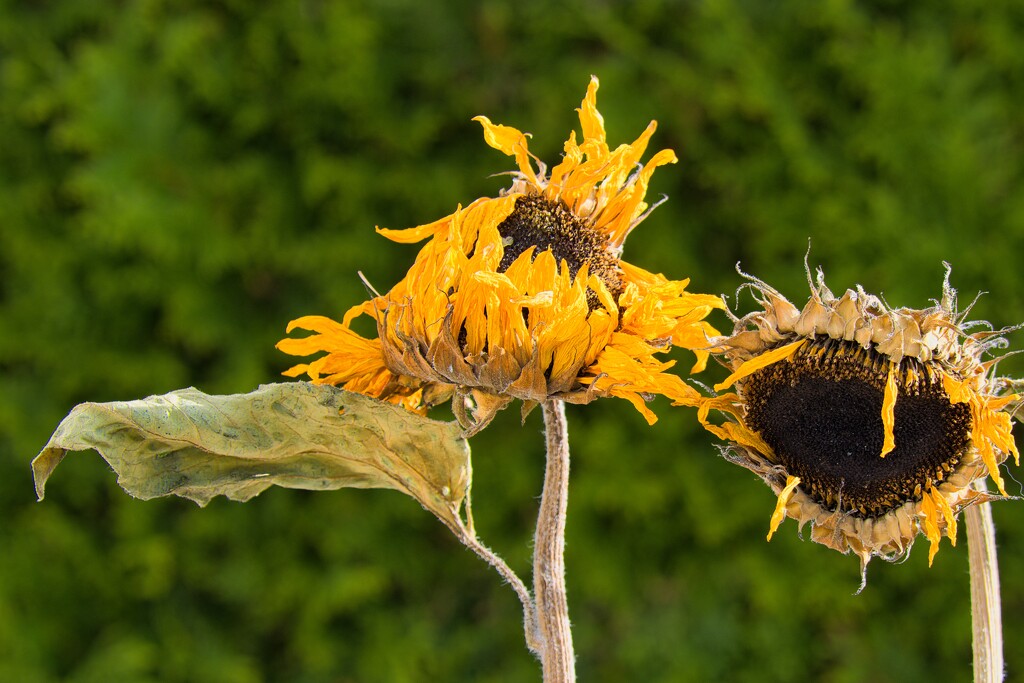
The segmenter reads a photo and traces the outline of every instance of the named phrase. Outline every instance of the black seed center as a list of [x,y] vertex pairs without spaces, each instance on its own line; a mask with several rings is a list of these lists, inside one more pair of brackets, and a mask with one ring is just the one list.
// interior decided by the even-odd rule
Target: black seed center
[[888,357],[853,343],[826,339],[806,342],[793,356],[755,372],[740,386],[747,405],[746,421],[773,450],[780,464],[791,474],[801,478],[800,488],[826,508],[867,516],[879,516],[912,500],[918,500],[929,485],[943,481],[956,467],[970,442],[971,413],[967,403],[951,404],[941,382],[941,371],[910,357],[903,360],[897,371],[897,399],[894,412],[895,450],[880,458],[884,435],[881,411],[889,364]]
[[[537,195],[525,195],[517,199],[512,213],[497,227],[505,242],[503,257],[498,269],[502,273],[524,252],[532,246],[536,247],[535,255],[550,250],[557,262],[566,261],[571,276],[575,277],[582,266],[588,264],[590,273],[598,276],[616,299],[623,289],[618,260],[608,249],[607,236],[589,226],[560,202],[553,202]],[[587,296],[591,311],[599,305],[596,294],[589,290]]]

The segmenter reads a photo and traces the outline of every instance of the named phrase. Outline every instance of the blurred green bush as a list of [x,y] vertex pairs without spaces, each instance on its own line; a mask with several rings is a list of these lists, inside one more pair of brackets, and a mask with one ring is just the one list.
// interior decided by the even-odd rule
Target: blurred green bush
[[[519,608],[513,593],[415,503],[395,493],[270,491],[244,506],[220,500],[201,511],[185,501],[138,502],[121,493],[97,455],[74,454],[51,481],[46,504],[34,504],[28,464],[62,416],[79,401],[130,399],[194,384],[207,392],[243,392],[277,377],[292,361],[272,348],[289,320],[309,312],[337,316],[365,296],[357,270],[383,291],[402,274],[416,251],[375,236],[373,225],[408,228],[503,187],[511,161],[482,144],[476,113],[532,132],[539,156],[556,160],[591,72],[603,79],[599,101],[613,144],[634,138],[652,117],[661,124],[653,145],[676,148],[682,163],[657,173],[651,191],[671,195],[626,245],[628,260],[676,278],[690,276],[696,291],[732,293],[740,283],[736,262],[801,303],[807,294],[802,258],[823,266],[835,291],[860,283],[895,305],[922,306],[940,293],[943,260],[949,260],[964,303],[985,290],[972,315],[1002,326],[1024,320],[1020,258],[1024,244],[1024,5],[1006,0],[923,2],[585,2],[323,2],[6,0],[0,11],[0,680],[24,683],[161,682],[531,681],[540,671],[522,644]],[[774,498],[760,482],[722,460],[689,411],[656,405],[661,421],[652,429],[625,402],[608,400],[569,412],[574,458],[568,545],[570,595],[581,681],[967,681],[971,659],[966,547],[944,547],[930,571],[921,547],[901,567],[875,563],[860,597],[857,560],[799,540],[790,521],[769,545],[763,541]],[[520,427],[517,411],[508,411],[474,441],[476,518],[483,538],[525,574],[543,459],[538,415]],[[1008,667],[1024,670],[1024,510],[998,504]],[[1021,376],[1024,364],[1009,358],[1002,369]]]

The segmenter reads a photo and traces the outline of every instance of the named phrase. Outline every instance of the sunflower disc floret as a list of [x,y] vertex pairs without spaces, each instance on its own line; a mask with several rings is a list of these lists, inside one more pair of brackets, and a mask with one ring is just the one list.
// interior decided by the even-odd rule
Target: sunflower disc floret
[[[959,316],[947,266],[941,299],[928,309],[894,309],[859,287],[836,298],[825,285],[820,270],[806,307],[799,309],[765,283],[750,277],[749,285],[764,308],[737,320],[733,335],[717,339],[718,358],[733,372],[715,390],[733,390],[705,400],[698,414],[706,428],[730,443],[726,457],[758,474],[778,494],[768,539],[787,516],[811,527],[811,539],[845,553],[853,550],[865,566],[874,555],[894,560],[905,556],[918,534],[924,534],[930,543],[930,564],[944,534],[955,546],[959,511],[996,497],[979,484],[989,476],[1002,496],[1007,496],[999,467],[1011,454],[1019,465],[1019,455],[1011,434],[1014,381],[994,375],[994,362],[981,360],[986,353],[1003,342],[1003,330],[966,333],[972,325]],[[726,419],[717,424],[709,418],[713,409]]]
[[[611,149],[607,145],[603,120],[596,107],[597,78],[593,78],[578,113],[584,138],[579,144],[573,131],[565,143],[562,161],[550,170],[529,152],[525,133],[478,116],[487,143],[517,160],[511,187],[494,198],[481,198],[437,221],[406,230],[377,229],[385,237],[402,244],[426,241],[406,276],[389,291],[349,310],[340,323],[318,315],[298,318],[287,328],[313,331],[311,336],[281,340],[277,348],[294,355],[327,354],[287,370],[287,376],[308,375],[314,382],[334,384],[421,411],[451,396],[454,411],[470,432],[480,428],[512,400],[523,400],[524,410],[551,398],[582,404],[606,395],[628,399],[652,424],[656,418],[645,403],[653,394],[665,395],[677,404],[696,405],[700,395],[668,370],[674,364],[655,357],[675,344],[696,352],[695,372],[705,367],[709,337],[719,334],[704,319],[712,309],[723,307],[720,297],[687,292],[688,281],[673,281],[620,260],[625,238],[653,209],[644,199],[654,169],[677,160],[672,150],[662,150],[640,163],[656,126],[653,121],[636,141]],[[367,339],[351,330],[352,321],[363,314],[376,321],[377,338]]]

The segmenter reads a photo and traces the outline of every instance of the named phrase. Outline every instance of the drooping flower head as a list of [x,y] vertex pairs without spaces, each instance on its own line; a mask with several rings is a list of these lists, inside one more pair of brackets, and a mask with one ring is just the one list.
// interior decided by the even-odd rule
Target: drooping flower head
[[[947,266],[941,299],[925,310],[893,309],[858,286],[837,299],[825,285],[820,269],[807,304],[801,311],[770,286],[751,277],[750,287],[764,308],[737,320],[733,335],[716,340],[731,375],[714,389],[731,391],[705,401],[697,414],[707,429],[732,444],[725,456],[759,475],[778,496],[770,523],[769,540],[786,516],[811,526],[811,539],[844,553],[854,551],[865,568],[871,557],[903,558],[920,532],[930,542],[929,565],[944,533],[955,545],[959,511],[995,497],[979,485],[989,476],[1002,496],[1007,493],[998,467],[1011,455],[1020,463],[1010,427],[1019,397],[1012,392],[1016,381],[996,376],[994,360],[982,360],[991,349],[1005,345],[1004,330],[978,330],[959,313]],[[719,425],[709,420],[712,409],[727,418]]]
[[[706,365],[708,338],[718,333],[703,320],[712,309],[724,307],[719,297],[687,292],[688,281],[673,281],[620,260],[626,236],[654,209],[644,201],[649,181],[656,167],[677,161],[671,149],[658,152],[643,165],[640,161],[657,126],[653,121],[634,143],[609,149],[602,118],[596,107],[597,79],[593,77],[579,112],[583,141],[570,132],[561,162],[550,170],[529,152],[526,134],[478,116],[488,145],[516,159],[512,187],[495,198],[481,198],[435,222],[404,230],[377,229],[394,242],[411,243],[427,240],[406,276],[389,291],[349,310],[340,323],[318,316],[300,317],[288,326],[315,332],[310,337],[283,339],[277,348],[292,355],[327,354],[289,369],[287,376],[309,375],[313,382],[334,384],[421,411],[452,395],[455,414],[472,431],[485,425],[497,411],[515,398],[524,401],[524,411],[550,397],[583,404],[601,396],[616,396],[629,400],[652,423],[656,418],[644,402],[657,393],[681,404],[695,405],[699,395],[676,375],[666,372],[673,364],[654,357],[674,345],[696,351],[695,371]],[[359,315],[374,317],[378,338],[364,339],[350,328]]]

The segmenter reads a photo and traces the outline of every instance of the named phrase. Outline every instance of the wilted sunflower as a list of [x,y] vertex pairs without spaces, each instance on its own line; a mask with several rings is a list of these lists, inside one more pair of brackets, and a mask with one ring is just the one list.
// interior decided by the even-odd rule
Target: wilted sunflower
[[[478,116],[487,144],[517,159],[511,187],[496,198],[481,198],[435,222],[405,230],[377,229],[386,238],[405,244],[427,240],[406,276],[391,290],[349,310],[340,323],[313,315],[290,322],[288,332],[300,327],[316,334],[280,341],[278,349],[297,356],[327,351],[327,355],[286,371],[289,377],[307,373],[314,382],[334,384],[421,411],[453,395],[453,408],[465,426],[476,431],[513,399],[524,400],[524,412],[539,402],[554,398],[582,404],[605,395],[628,399],[652,423],[656,418],[644,403],[652,394],[663,394],[677,403],[694,405],[700,397],[678,377],[665,371],[674,364],[654,358],[675,344],[696,351],[695,371],[704,368],[709,337],[718,333],[703,320],[712,309],[723,307],[719,297],[686,292],[688,281],[672,281],[620,260],[625,237],[654,209],[643,200],[654,169],[677,160],[672,150],[661,150],[644,165],[639,162],[657,125],[653,121],[635,142],[610,150],[596,102],[597,79],[593,77],[579,111],[583,142],[570,132],[561,162],[550,170],[529,152],[525,133]],[[378,338],[364,339],[349,327],[360,314],[375,318]]]
[[[749,286],[764,309],[737,320],[733,335],[716,340],[731,375],[714,390],[735,389],[705,401],[697,414],[708,430],[733,444],[726,457],[758,474],[778,495],[768,534],[769,540],[786,516],[811,525],[812,539],[844,553],[854,551],[865,566],[874,555],[892,560],[905,556],[919,532],[930,542],[929,565],[944,533],[955,545],[959,511],[994,498],[975,483],[989,475],[1002,495],[1007,495],[998,467],[1011,454],[1020,462],[1011,431],[1015,381],[995,375],[995,361],[981,361],[988,350],[1005,344],[1004,330],[966,331],[976,327],[959,314],[947,267],[941,299],[925,310],[894,309],[859,287],[837,298],[826,288],[820,269],[808,303],[801,311],[764,282],[752,278]],[[720,426],[708,421],[712,408],[728,417]]]

